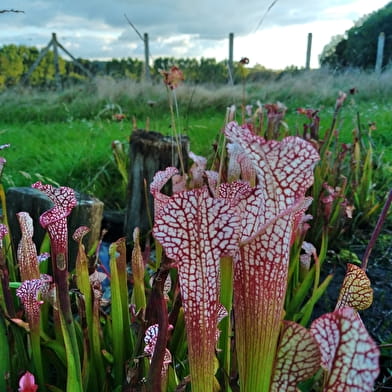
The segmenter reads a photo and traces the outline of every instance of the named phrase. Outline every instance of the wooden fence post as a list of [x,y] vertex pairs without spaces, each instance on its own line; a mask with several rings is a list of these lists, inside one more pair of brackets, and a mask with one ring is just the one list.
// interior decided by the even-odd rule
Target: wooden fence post
[[53,38],[52,38],[48,44],[39,54],[37,58],[32,65],[28,71],[23,77],[21,80],[21,85],[25,84],[35,69],[39,64],[44,57],[48,52],[51,46],[52,46]]
[[145,80],[146,82],[150,82],[151,81],[151,77],[149,65],[149,38],[147,33],[144,33],[144,39],[145,57]]
[[[163,170],[170,166],[175,166],[180,168],[180,163],[176,141],[172,137],[163,135],[157,132],[141,130],[134,130],[131,136],[129,153],[130,167],[127,195],[127,205],[124,229],[128,243],[132,243],[132,238],[135,227],[139,227],[143,237],[147,234],[152,227],[153,219],[153,199],[149,187],[155,173],[160,170]],[[185,136],[180,136],[180,143],[185,169],[187,171],[187,166],[189,146],[189,139]]]
[[81,63],[77,61],[75,57],[60,44],[57,39],[56,33],[52,33],[52,38],[48,44],[40,53],[37,58],[28,71],[21,80],[21,84],[25,84],[33,72],[42,60],[44,56],[48,53],[49,49],[52,47],[54,55],[54,61],[55,73],[56,85],[57,89],[61,89],[61,82],[59,69],[58,52],[58,47],[62,50],[73,60],[74,64],[78,67],[90,78],[94,77],[93,76],[90,71],[85,68]]
[[58,49],[57,42],[56,33],[52,33],[52,40],[54,59],[55,76],[56,84],[56,88],[59,90],[61,90],[62,86],[61,82],[59,66],[58,53]]
[[233,77],[233,55],[234,37],[234,33],[230,33],[229,36],[229,49],[228,66],[228,70],[229,76],[228,83],[229,85],[233,85],[234,84]]
[[306,62],[306,67],[305,65],[306,70],[309,70],[310,68],[311,53],[312,41],[312,33],[308,33],[307,45]]
[[380,74],[382,69],[383,57],[384,48],[385,42],[385,33],[383,32],[382,31],[379,35],[378,39],[377,52],[375,68],[375,72],[378,74]]

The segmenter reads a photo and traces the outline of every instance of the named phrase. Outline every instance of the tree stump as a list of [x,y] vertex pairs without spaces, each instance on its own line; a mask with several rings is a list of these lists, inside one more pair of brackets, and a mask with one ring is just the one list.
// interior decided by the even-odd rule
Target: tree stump
[[[149,187],[156,172],[165,169],[170,166],[174,166],[180,169],[180,162],[176,140],[169,136],[165,136],[157,132],[151,131],[137,130],[132,133],[130,140],[129,159],[130,164],[127,194],[127,205],[124,229],[128,243],[132,242],[134,228],[139,226],[142,238],[151,230],[151,224],[153,221],[153,198],[150,192]],[[189,139],[185,136],[180,136],[180,143],[183,160],[185,165],[184,169],[187,170],[188,153],[189,149]]]
[[[38,190],[28,187],[14,187],[8,189],[6,195],[7,211],[10,229],[14,248],[17,249],[21,236],[19,224],[15,213],[23,211],[28,212],[33,219],[34,231],[33,239],[38,252],[42,243],[45,233],[39,222],[39,218],[41,214],[51,208],[53,204],[47,196]],[[86,226],[90,228],[90,232],[85,236],[84,243],[87,252],[99,239],[100,235],[104,204],[100,200],[75,192],[75,196],[78,202],[68,218],[69,267],[69,271],[74,268],[78,249],[77,243],[72,238],[74,231],[81,226]]]

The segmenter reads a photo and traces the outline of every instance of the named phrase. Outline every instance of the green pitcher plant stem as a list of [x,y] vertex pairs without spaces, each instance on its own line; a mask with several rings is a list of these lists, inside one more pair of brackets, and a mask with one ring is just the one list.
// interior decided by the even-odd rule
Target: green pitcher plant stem
[[89,368],[84,376],[101,386],[105,384],[105,370],[101,351],[100,336],[99,303],[101,292],[96,286],[100,286],[98,272],[95,272],[95,275],[90,276],[89,271],[88,260],[82,240],[89,231],[87,227],[82,226],[75,231],[73,238],[78,244],[78,252],[76,262],[76,284],[83,296],[84,305],[86,316],[86,327],[88,336],[87,347],[89,352],[85,354]]
[[121,385],[124,371],[123,366],[125,355],[125,345],[123,329],[123,316],[121,298],[122,298],[120,290],[119,273],[116,258],[116,254],[117,248],[115,244],[111,244],[109,252],[110,256],[111,284],[112,302],[112,317],[113,339],[113,368],[115,384],[116,386]]
[[231,366],[231,358],[232,352],[231,348],[232,344],[232,323],[231,316],[232,312],[233,290],[233,261],[232,257],[223,257],[220,262],[221,274],[221,282],[220,301],[223,307],[227,310],[228,316],[223,318],[220,324],[220,330],[219,347],[220,351],[219,355],[221,364],[224,389],[229,392],[232,390],[229,385]]
[[113,366],[114,378],[116,387],[121,386],[125,371],[124,364],[125,359],[130,357],[133,350],[130,328],[130,323],[127,280],[127,272],[125,250],[125,239],[121,238],[110,246],[109,251],[110,258],[111,280],[112,306],[113,349]]
[[61,311],[60,313],[59,311],[60,323],[62,330],[64,342],[66,356],[67,366],[67,371],[66,392],[83,392],[83,386],[80,366],[80,362],[75,355],[74,345],[72,342],[73,337],[70,334],[70,330],[64,317]]

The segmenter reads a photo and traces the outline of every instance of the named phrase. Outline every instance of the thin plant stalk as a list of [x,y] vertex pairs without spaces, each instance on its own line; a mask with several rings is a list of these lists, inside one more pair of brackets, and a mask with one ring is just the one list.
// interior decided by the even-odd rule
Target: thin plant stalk
[[[176,144],[179,160],[181,168],[181,173],[184,174],[185,170],[184,161],[181,148],[180,137],[177,131],[176,120],[172,102],[172,100],[169,100],[169,104],[171,117],[171,124],[173,132],[174,139]],[[178,105],[175,90],[172,90],[172,95],[173,99],[177,112],[177,117],[178,115]],[[174,165],[174,162],[171,163]]]
[[389,192],[389,193],[383,208],[381,212],[375,228],[373,232],[370,240],[363,256],[361,267],[364,271],[366,271],[369,258],[372,250],[378,237],[384,222],[387,216],[390,206],[392,202],[392,188]]
[[40,390],[44,391],[46,390],[44,373],[42,363],[43,365],[42,358],[41,346],[40,327],[39,321],[36,325],[35,322],[30,328],[30,337],[32,356],[33,361],[35,370],[40,388]]
[[89,229],[85,227],[81,227],[75,233],[73,237],[78,243],[78,253],[76,263],[76,269],[77,273],[76,278],[77,286],[83,295],[86,318],[86,325],[89,344],[89,353],[85,355],[90,358],[91,365],[93,365],[92,371],[87,372],[89,377],[93,377],[98,383],[98,385],[103,385],[104,381],[105,371],[102,359],[101,348],[99,334],[99,327],[100,323],[96,316],[94,292],[91,287],[88,268],[88,261],[82,241],[83,237]]

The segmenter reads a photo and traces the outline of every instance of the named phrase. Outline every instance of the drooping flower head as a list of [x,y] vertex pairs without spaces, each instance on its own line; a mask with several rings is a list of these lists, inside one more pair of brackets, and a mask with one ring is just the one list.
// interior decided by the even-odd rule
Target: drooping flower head
[[173,90],[178,87],[179,84],[183,81],[184,81],[184,76],[182,71],[176,66],[172,66],[169,71],[162,70],[161,73],[163,77],[164,83],[172,90]]

